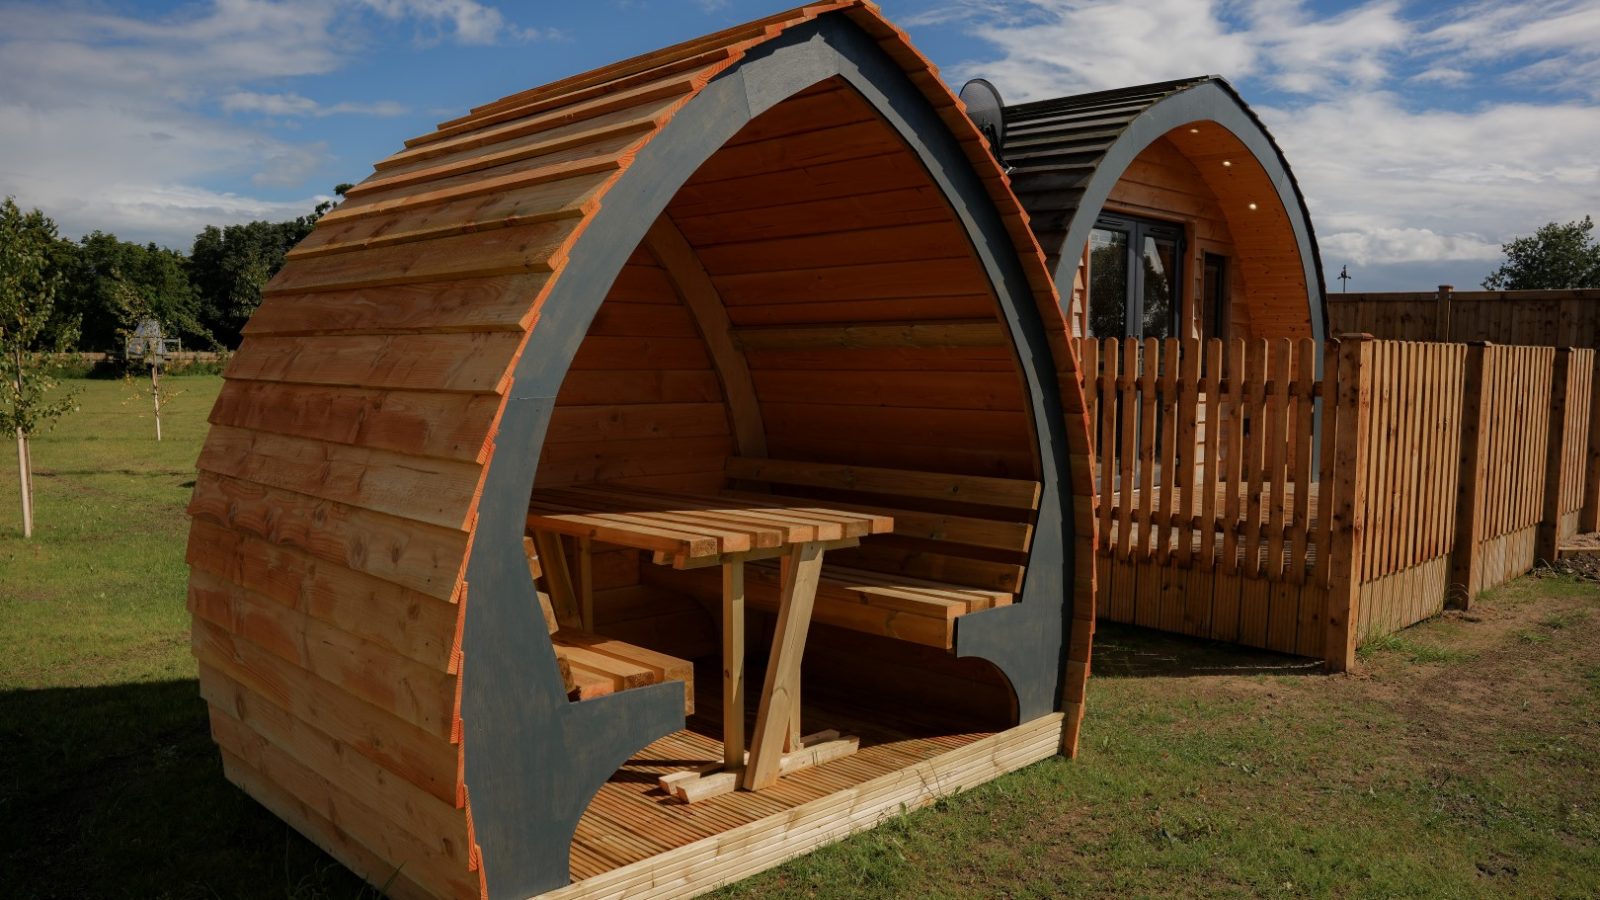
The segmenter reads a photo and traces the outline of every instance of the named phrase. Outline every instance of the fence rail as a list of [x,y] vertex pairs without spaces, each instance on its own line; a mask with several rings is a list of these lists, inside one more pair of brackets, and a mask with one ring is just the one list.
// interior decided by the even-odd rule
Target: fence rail
[[1351,664],[1358,643],[1420,621],[1530,568],[1599,514],[1600,424],[1595,423],[1595,351],[1374,340],[1361,334],[1320,346],[1310,341],[1080,340],[1095,444],[1100,616],[1116,621],[1324,658],[1336,669]]

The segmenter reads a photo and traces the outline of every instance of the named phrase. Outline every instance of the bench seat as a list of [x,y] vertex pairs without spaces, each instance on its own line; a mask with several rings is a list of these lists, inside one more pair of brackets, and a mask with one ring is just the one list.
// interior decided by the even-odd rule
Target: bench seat
[[[1010,604],[1014,596],[1008,592],[975,588],[834,565],[824,562],[823,573],[818,585],[812,617],[815,622],[887,636],[940,649],[952,649],[955,619],[968,613]],[[778,610],[781,584],[778,564],[774,561],[748,564],[746,571],[746,599],[751,608],[771,612]],[[717,570],[692,570],[667,576],[681,589],[685,589],[709,603],[720,599],[721,575]]]
[[564,678],[570,673],[569,694],[575,700],[585,700],[622,690],[677,680],[685,685],[685,715],[693,714],[693,666],[690,662],[629,643],[576,629],[564,628],[551,635],[557,657],[562,663]]

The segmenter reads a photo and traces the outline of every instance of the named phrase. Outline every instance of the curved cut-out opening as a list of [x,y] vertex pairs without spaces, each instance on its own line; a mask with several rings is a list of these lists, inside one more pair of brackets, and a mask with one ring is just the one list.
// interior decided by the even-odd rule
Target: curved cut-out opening
[[[1143,149],[1119,176],[1102,208],[1093,213],[1099,225],[1084,248],[1071,295],[1071,314],[1077,333],[1098,337],[1121,337],[1125,332],[1158,337],[1247,339],[1306,338],[1314,336],[1304,265],[1292,218],[1267,169],[1233,132],[1216,122],[1205,120],[1178,125]],[[1148,263],[1141,247],[1134,247],[1134,263],[1148,265],[1147,280],[1173,277],[1173,283],[1147,288],[1154,293],[1169,292],[1174,316],[1157,329],[1107,333],[1104,313],[1091,320],[1091,305],[1104,311],[1110,303],[1093,292],[1109,293],[1125,286],[1130,279],[1097,277],[1097,255],[1103,273],[1108,254],[1119,251],[1122,229],[1130,222],[1175,228],[1180,240],[1175,261],[1164,244]]]
[[[684,184],[608,290],[556,398],[534,482],[534,511],[598,509],[621,493],[662,514],[698,514],[787,497],[811,505],[872,509],[895,519],[895,531],[826,550],[801,680],[803,732],[832,729],[861,738],[861,748],[844,767],[821,766],[784,777],[802,783],[860,782],[1016,724],[1016,701],[1007,679],[990,662],[953,655],[958,617],[1016,601],[1026,572],[1041,475],[1026,383],[990,281],[950,203],[896,131],[853,88],[835,78],[792,97],[750,122]],[[615,815],[664,816],[687,841],[771,812],[772,795],[737,793],[711,799],[724,813],[686,823],[655,785],[659,775],[722,759],[722,584],[717,566],[682,569],[638,546],[567,536],[560,563],[574,583],[570,591],[552,581],[555,560],[547,552],[539,588],[568,594],[551,602],[558,656],[568,659],[573,701],[660,678],[660,656],[692,665],[693,689],[686,729],[642,751],[603,788],[578,828],[571,859],[574,880],[634,860],[596,851]],[[747,564],[747,728],[755,722],[779,589],[776,562]],[[609,670],[589,652],[625,657],[629,646],[655,656]],[[982,483],[999,493],[967,500],[969,485]]]

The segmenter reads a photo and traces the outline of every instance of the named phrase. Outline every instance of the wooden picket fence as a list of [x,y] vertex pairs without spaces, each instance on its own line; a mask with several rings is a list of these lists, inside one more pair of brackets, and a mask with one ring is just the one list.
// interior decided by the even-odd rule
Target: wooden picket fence
[[1325,659],[1337,670],[1350,665],[1357,644],[1421,621],[1533,566],[1536,555],[1553,556],[1557,544],[1600,517],[1600,427],[1594,410],[1595,351],[1389,341],[1351,336],[1319,346],[1311,341],[1080,340],[1096,453],[1099,615],[1105,619]]

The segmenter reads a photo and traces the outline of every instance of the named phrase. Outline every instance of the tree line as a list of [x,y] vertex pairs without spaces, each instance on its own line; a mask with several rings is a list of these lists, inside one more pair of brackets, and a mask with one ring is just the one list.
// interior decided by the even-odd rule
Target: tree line
[[[236,349],[242,328],[261,300],[262,287],[284,264],[285,256],[338,201],[322,202],[305,215],[281,222],[258,221],[226,226],[206,226],[195,238],[187,254],[152,243],[140,244],[97,230],[75,241],[60,236],[53,220],[36,210],[25,217],[9,198],[4,213],[27,232],[26,241],[43,250],[43,277],[55,284],[55,306],[37,334],[36,348],[110,352],[120,349],[125,335],[142,320],[156,319],[166,336],[180,338],[187,349]],[[341,199],[350,184],[339,184],[334,191]]]

